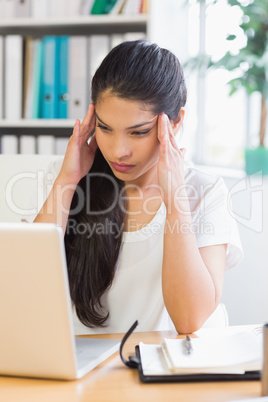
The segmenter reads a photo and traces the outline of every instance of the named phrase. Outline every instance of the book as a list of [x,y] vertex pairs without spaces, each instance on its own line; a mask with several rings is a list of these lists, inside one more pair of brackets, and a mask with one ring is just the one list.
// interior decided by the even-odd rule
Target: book
[[154,376],[158,377],[173,376],[186,377],[192,376],[219,375],[225,375],[240,376],[250,372],[260,373],[262,366],[262,334],[249,330],[239,330],[238,326],[234,332],[230,326],[225,328],[213,328],[197,331],[198,335],[191,336],[192,350],[191,354],[187,353],[186,343],[185,339],[164,339],[161,345],[151,345],[140,343],[139,348],[140,359],[143,376]]
[[104,8],[103,13],[106,14],[110,13],[113,8],[115,5],[117,1],[118,0],[107,0],[105,5]]
[[32,0],[15,0],[15,4],[14,13],[15,18],[26,18],[30,17],[31,10],[31,6],[30,1]]
[[4,84],[4,44],[4,40],[3,36],[0,36],[0,119],[3,119],[4,113],[3,106],[3,102]]
[[54,0],[50,1],[49,13],[49,17],[53,18],[57,18],[57,17],[61,18],[67,16],[68,4],[68,2],[66,6],[66,0]]
[[39,135],[37,138],[37,153],[41,155],[51,155],[55,154],[55,137],[50,135]]
[[55,150],[55,154],[58,155],[65,155],[67,148],[68,143],[69,141],[69,137],[60,137],[56,138]]
[[68,104],[70,97],[68,90],[68,56],[69,46],[68,48],[69,36],[63,36],[59,38],[59,97],[58,101],[59,103],[58,118],[67,118]]
[[2,135],[1,140],[1,153],[4,154],[17,154],[18,152],[18,137],[14,135]]
[[80,8],[80,14],[83,15],[89,15],[91,12],[92,7],[94,2],[94,0],[82,0]]
[[0,0],[0,20],[1,20],[5,18],[4,9],[4,0]]
[[5,37],[5,41],[4,72],[5,76],[4,83],[4,103],[5,117],[6,119],[15,120],[22,118],[22,103],[23,97],[22,93],[23,87],[23,40],[22,36],[18,35],[8,35]]
[[109,14],[115,15],[120,14],[121,14],[126,2],[126,0],[117,0],[117,1],[114,6],[110,11]]
[[41,94],[43,61],[43,43],[41,39],[35,39],[34,42],[34,48],[33,77],[32,76],[33,83],[32,106],[32,118],[40,118],[41,116]]
[[100,14],[104,14],[105,7],[107,2],[107,0],[95,0],[92,7],[91,12],[91,14],[96,15]]
[[112,49],[123,42],[124,40],[124,35],[122,34],[111,34],[110,39],[110,48]]
[[124,41],[134,41],[139,40],[146,39],[146,34],[143,32],[128,32],[124,34]]
[[141,5],[141,0],[126,0],[126,1],[122,10],[122,14],[129,15],[135,15],[140,13]]
[[23,113],[23,117],[27,119],[31,119],[32,117],[33,101],[33,75],[34,53],[34,39],[29,37],[27,39],[26,37],[25,50],[25,54],[24,77],[24,92]]
[[15,12],[16,0],[2,0],[3,4],[2,7],[4,12],[3,12],[5,20],[6,19],[13,19],[15,16]]
[[144,0],[142,1],[142,5],[141,12],[144,13],[148,13],[149,9],[148,0]]
[[68,104],[68,110],[67,114],[69,119],[81,119],[85,116],[87,108],[89,103],[88,82],[88,77],[89,75],[87,63],[87,42],[88,40],[86,36],[71,36],[69,39],[69,47],[68,54],[69,64],[68,85],[70,98]]
[[59,113],[58,111],[59,101],[58,103],[59,93],[59,38],[55,36],[47,36],[43,38],[43,61],[42,84],[42,90],[41,113],[41,118],[57,118]]
[[29,135],[22,135],[19,140],[19,146],[20,154],[23,154],[32,155],[36,153],[36,140],[35,136]]
[[89,71],[90,79],[90,83],[91,81],[95,72],[103,60],[110,50],[110,35],[101,34],[99,35],[91,35],[89,38],[88,45],[89,47],[88,58]]
[[80,0],[68,0],[66,9],[67,15],[67,16],[71,17],[80,15],[81,4]]
[[40,19],[47,18],[49,14],[48,3],[48,1],[46,0],[31,0],[31,7],[30,14],[31,12],[31,17],[34,18]]

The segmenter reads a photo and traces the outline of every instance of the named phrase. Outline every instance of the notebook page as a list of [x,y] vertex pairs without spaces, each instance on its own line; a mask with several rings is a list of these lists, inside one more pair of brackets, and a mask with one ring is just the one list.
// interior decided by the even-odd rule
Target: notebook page
[[[172,365],[167,356],[165,358],[166,350],[159,345],[151,345],[140,343],[140,353],[144,375],[170,375],[178,373],[180,374],[213,373],[221,373],[242,374],[246,371],[251,370],[260,370],[262,362],[262,331],[254,332],[255,326],[238,326],[236,327],[229,327],[218,329],[214,328],[201,330],[197,332],[198,338],[192,338],[192,342],[201,339],[205,340],[206,345],[213,343],[216,357],[213,364],[209,368],[207,357],[205,360],[205,368],[199,362],[199,367],[194,366],[192,363],[186,367],[180,367],[176,370],[171,370]],[[243,338],[243,346],[240,345],[240,357],[242,353],[242,358],[238,359],[238,364],[234,365],[233,354],[232,356],[231,365],[229,365],[230,361],[225,360],[228,366],[219,366],[219,344],[225,343],[224,339],[235,335],[240,335],[236,339],[236,343],[241,341],[240,337]],[[167,341],[173,341],[184,346],[186,342],[182,339],[170,339]],[[226,348],[231,342],[231,349],[234,349],[233,339],[228,339]],[[185,353],[185,349],[181,349],[178,357]],[[216,349],[215,342],[216,337],[218,343]],[[184,358],[189,356],[184,354]],[[194,345],[194,353],[196,348]],[[244,334],[249,333],[249,336]],[[224,362],[221,359],[221,364]]]
[[243,373],[250,370],[260,370],[262,361],[262,338],[250,332],[244,332],[232,335],[228,335],[224,337],[193,338],[191,339],[193,350],[192,354],[187,354],[184,339],[164,339],[163,346],[164,352],[170,370],[180,374],[180,372],[187,373],[209,373],[214,372]]

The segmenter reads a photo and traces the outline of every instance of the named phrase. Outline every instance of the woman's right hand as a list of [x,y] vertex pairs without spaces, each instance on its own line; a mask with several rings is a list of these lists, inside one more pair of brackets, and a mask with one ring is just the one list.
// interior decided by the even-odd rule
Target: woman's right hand
[[77,185],[82,178],[88,173],[92,166],[97,148],[97,143],[94,133],[89,144],[88,141],[91,134],[95,127],[95,121],[94,104],[90,104],[86,115],[81,124],[79,120],[76,120],[72,135],[71,136],[69,141],[61,170],[59,175],[70,184],[74,184]]

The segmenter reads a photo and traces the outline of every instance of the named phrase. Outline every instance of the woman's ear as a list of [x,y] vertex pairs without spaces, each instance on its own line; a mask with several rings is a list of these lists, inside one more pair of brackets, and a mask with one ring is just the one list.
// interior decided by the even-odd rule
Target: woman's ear
[[179,131],[184,119],[185,113],[185,109],[183,106],[180,110],[177,118],[176,121],[171,122],[171,126],[174,134],[175,136]]

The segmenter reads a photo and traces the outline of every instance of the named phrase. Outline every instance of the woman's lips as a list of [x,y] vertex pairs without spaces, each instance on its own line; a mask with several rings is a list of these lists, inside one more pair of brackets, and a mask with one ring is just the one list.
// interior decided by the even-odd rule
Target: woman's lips
[[123,172],[125,172],[131,170],[135,165],[121,164],[116,163],[112,162],[110,162],[113,167],[116,171]]

